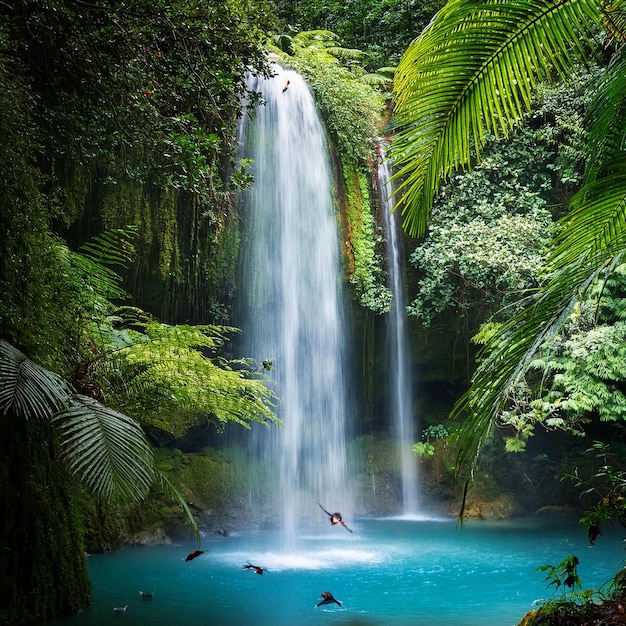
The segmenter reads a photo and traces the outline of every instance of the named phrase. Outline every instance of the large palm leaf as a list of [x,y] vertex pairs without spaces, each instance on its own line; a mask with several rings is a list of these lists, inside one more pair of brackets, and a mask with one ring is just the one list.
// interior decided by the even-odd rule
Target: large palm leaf
[[589,183],[595,180],[604,164],[626,149],[626,100],[624,96],[624,87],[626,83],[626,51],[621,47],[613,57],[596,90],[596,96],[588,112],[589,128],[589,165],[585,172],[585,182]]
[[[554,74],[566,78],[586,56],[586,44],[592,45],[600,14],[594,0],[521,0],[517,2],[451,0],[405,54],[396,75],[396,121],[398,132],[390,150],[400,177],[405,228],[412,234],[424,234],[433,200],[441,181],[454,167],[469,166],[473,153],[478,154],[487,130],[505,135],[531,104],[531,93],[536,81]],[[617,53],[597,90],[597,99],[590,111],[590,163],[583,188],[571,203],[572,212],[566,216],[547,263],[549,282],[529,299],[524,311],[508,322],[488,344],[469,391],[458,401],[452,416],[465,418],[459,433],[459,470],[473,467],[485,437],[490,433],[511,386],[518,380],[538,351],[557,332],[580,295],[595,278],[609,274],[622,257],[626,244],[626,160],[624,156],[626,109],[622,103],[626,74],[623,54]],[[613,3],[608,21],[613,35],[623,34],[623,0]]]
[[19,419],[50,419],[56,425],[61,436],[62,453],[72,471],[96,494],[110,501],[134,502],[143,499],[153,485],[157,485],[183,508],[188,523],[199,543],[200,539],[196,523],[182,496],[164,475],[155,469],[152,450],[139,424],[127,416],[113,410],[86,396],[74,395],[70,386],[59,376],[29,360],[24,354],[7,341],[0,339],[0,415],[10,414]]
[[43,418],[49,418],[70,402],[71,390],[68,384],[56,374],[38,365],[29,359],[20,351],[7,341],[0,339],[0,413],[5,415],[10,412],[22,419]]
[[433,200],[441,182],[454,168],[468,166],[473,156],[478,155],[488,133],[506,135],[530,108],[533,89],[539,80],[555,75],[567,78],[586,56],[600,17],[596,0],[450,0],[421,35],[410,46],[400,62],[395,78],[395,120],[396,134],[391,144],[390,157],[396,167],[399,199],[397,205],[402,207],[404,228],[413,236],[423,234],[427,226]]
[[111,409],[86,396],[75,395],[72,406],[56,415],[52,420],[60,431],[62,452],[71,470],[97,495],[107,500],[136,501],[144,498],[155,479],[153,454],[140,425],[127,416]]

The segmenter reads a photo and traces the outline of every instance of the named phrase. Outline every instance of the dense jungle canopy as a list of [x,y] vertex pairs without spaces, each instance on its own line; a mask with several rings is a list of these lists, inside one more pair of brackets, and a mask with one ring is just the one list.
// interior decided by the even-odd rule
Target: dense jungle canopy
[[[380,136],[388,140],[405,230],[412,343],[420,348],[411,369],[422,394],[423,433],[415,449],[426,464],[432,456],[444,469],[447,490],[481,484],[501,491],[490,470],[497,464],[522,465],[542,491],[531,506],[581,503],[591,541],[609,520],[626,524],[624,458],[626,399],[624,220],[626,119],[623,41],[626,6],[588,0],[310,1],[18,0],[0,3],[0,411],[6,441],[0,465],[0,624],[37,623],[87,606],[91,597],[83,549],[86,541],[112,546],[130,529],[147,525],[150,507],[197,526],[182,485],[169,471],[185,464],[164,446],[199,428],[219,433],[230,427],[281,427],[274,410],[278,400],[266,385],[272,363],[234,357],[232,312],[241,234],[236,201],[238,192],[255,184],[247,162],[237,156],[236,131],[243,103],[261,101],[245,84],[247,71],[270,77],[272,61],[301,72],[314,94],[332,147],[346,284],[352,298],[352,317],[362,332],[363,417],[356,434],[383,468],[376,382],[381,366],[376,334],[390,305],[384,245],[374,174]],[[194,467],[217,499],[223,467],[213,458],[210,469]]]

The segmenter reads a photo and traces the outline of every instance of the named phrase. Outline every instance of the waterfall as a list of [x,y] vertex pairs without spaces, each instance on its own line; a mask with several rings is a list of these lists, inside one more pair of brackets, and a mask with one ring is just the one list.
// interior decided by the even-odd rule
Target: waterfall
[[331,525],[317,503],[332,511],[340,511],[347,522],[352,515],[353,497],[349,488],[346,449],[346,429],[353,410],[349,398],[347,335],[341,279],[340,251],[331,172],[324,128],[321,124],[311,92],[300,74],[275,66],[276,76],[270,79],[249,77],[248,88],[261,93],[264,101],[251,116],[244,114],[240,127],[241,156],[252,159],[253,188],[242,192],[243,236],[241,254],[240,324],[243,334],[242,353],[257,360],[272,359],[272,386],[281,399],[277,412],[284,425],[257,435],[260,459],[274,466],[276,487],[281,534],[285,550],[294,550],[298,532],[305,524],[320,523],[326,532]]
[[389,169],[385,159],[381,158],[378,168],[378,175],[382,210],[387,240],[387,247],[389,286],[392,292],[393,301],[388,320],[388,384],[390,399],[389,405],[393,418],[393,432],[399,451],[402,486],[402,511],[404,515],[414,515],[418,513],[419,502],[417,465],[412,445],[416,442],[413,421],[413,397],[410,376],[410,345],[407,326],[406,309],[405,278],[403,270],[401,240],[399,235],[400,227],[397,213],[393,212],[393,203]]

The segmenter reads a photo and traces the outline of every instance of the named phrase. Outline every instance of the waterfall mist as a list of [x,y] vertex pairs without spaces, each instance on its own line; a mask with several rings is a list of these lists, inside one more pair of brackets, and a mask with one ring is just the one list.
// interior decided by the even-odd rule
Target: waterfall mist
[[389,284],[393,297],[392,305],[388,319],[388,366],[387,370],[389,395],[389,407],[392,417],[392,429],[399,451],[402,486],[402,512],[405,516],[418,514],[419,501],[417,461],[411,447],[416,441],[415,437],[413,415],[413,398],[410,374],[410,345],[406,315],[406,291],[398,214],[393,212],[393,202],[389,168],[383,157],[378,165],[378,173],[381,204],[387,241]]
[[257,107],[253,116],[244,115],[240,127],[240,156],[252,159],[253,186],[242,194],[243,238],[241,252],[242,277],[239,299],[240,325],[242,329],[242,354],[258,361],[272,358],[271,385],[281,399],[277,412],[284,425],[266,430],[254,427],[255,457],[271,467],[268,491],[276,489],[274,496],[284,549],[294,550],[298,531],[304,526],[329,526],[328,519],[318,507],[318,502],[331,511],[339,510],[348,521],[353,511],[353,496],[349,487],[345,432],[353,411],[349,390],[347,332],[341,284],[341,270],[337,224],[326,138],[310,91],[300,74],[275,66],[276,76],[270,79],[249,77],[248,87],[262,93],[264,104]]

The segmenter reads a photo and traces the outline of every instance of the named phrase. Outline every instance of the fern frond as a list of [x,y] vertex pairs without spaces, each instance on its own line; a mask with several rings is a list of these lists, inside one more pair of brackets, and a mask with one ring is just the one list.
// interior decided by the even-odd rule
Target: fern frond
[[374,86],[386,86],[392,83],[392,79],[385,76],[381,74],[375,73],[369,73],[359,77],[360,81],[366,84]]
[[339,59],[358,60],[362,60],[366,53],[358,49],[353,49],[345,48],[337,46],[331,46],[326,48],[327,52],[332,55]]
[[133,258],[135,251],[131,240],[137,236],[137,226],[129,226],[123,229],[112,229],[94,237],[90,240],[82,245],[80,249],[81,253],[95,263],[108,266],[115,265],[119,265],[125,267]]

